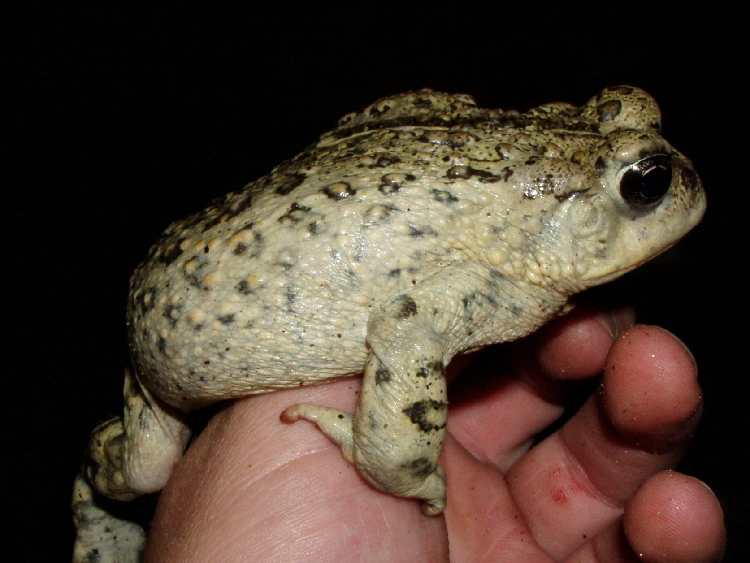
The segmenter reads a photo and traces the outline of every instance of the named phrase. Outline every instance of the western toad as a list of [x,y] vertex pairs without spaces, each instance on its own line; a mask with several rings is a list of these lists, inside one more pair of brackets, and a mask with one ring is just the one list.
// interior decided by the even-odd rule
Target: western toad
[[675,243],[702,218],[706,196],[690,162],[660,136],[661,113],[652,97],[635,87],[607,88],[581,107],[560,103],[543,105],[525,113],[479,108],[470,96],[423,89],[386,98],[344,118],[311,147],[237,193],[233,193],[202,212],[171,225],[132,278],[127,318],[133,363],[126,375],[124,415],[97,426],[73,495],[77,527],[76,559],[85,561],[92,553],[118,560],[136,557],[144,533],[132,524],[115,518],[99,505],[95,491],[122,501],[163,488],[189,439],[185,413],[217,401],[294,386],[320,383],[365,372],[359,405],[354,414],[312,405],[293,405],[283,413],[287,420],[310,419],[335,441],[369,484],[384,492],[421,500],[424,514],[439,515],[445,507],[445,479],[438,462],[447,423],[446,364],[458,353],[522,337],[568,309],[569,296],[631,270]]

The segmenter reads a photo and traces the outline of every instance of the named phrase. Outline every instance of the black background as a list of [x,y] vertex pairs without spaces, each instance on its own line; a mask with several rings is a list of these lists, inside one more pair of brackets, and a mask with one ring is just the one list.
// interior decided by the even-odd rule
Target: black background
[[603,3],[595,8],[566,3],[553,11],[538,2],[517,10],[496,2],[492,8],[472,7],[472,3],[390,2],[331,8],[321,4],[260,7],[251,2],[193,8],[183,3],[47,3],[30,3],[10,22],[5,119],[11,145],[3,218],[6,315],[11,336],[5,353],[2,464],[10,538],[3,543],[19,561],[68,560],[73,534],[68,505],[71,483],[93,424],[121,410],[121,375],[126,361],[124,310],[129,275],[167,224],[203,207],[214,198],[258,177],[307,146],[345,114],[388,94],[425,86],[474,95],[482,106],[523,109],[554,100],[582,103],[605,86],[625,83],[643,87],[657,98],[664,112],[665,136],[693,160],[709,193],[709,210],[703,223],[670,254],[593,294],[600,298],[634,304],[642,322],[661,324],[676,333],[692,348],[700,366],[705,398],[705,418],[681,469],[708,482],[723,502],[730,534],[728,561],[745,561],[749,498],[745,482],[748,427],[744,349],[747,186],[746,43],[737,13],[632,3]]

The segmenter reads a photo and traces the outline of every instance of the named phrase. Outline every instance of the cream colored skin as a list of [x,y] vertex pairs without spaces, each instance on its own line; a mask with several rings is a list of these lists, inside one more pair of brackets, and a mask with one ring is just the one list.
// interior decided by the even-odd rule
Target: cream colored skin
[[[183,415],[212,402],[306,384],[314,384],[365,372],[360,402],[354,414],[310,405],[291,406],[284,414],[288,420],[310,419],[335,441],[367,482],[383,492],[422,500],[423,513],[435,516],[445,508],[445,477],[437,462],[446,430],[447,400],[444,368],[456,353],[522,337],[567,309],[569,296],[630,270],[672,245],[699,221],[705,208],[705,195],[691,164],[659,135],[660,112],[652,97],[633,87],[608,88],[581,107],[551,103],[522,114],[477,108],[471,97],[421,90],[379,100],[362,112],[349,115],[308,150],[200,214],[172,225],[132,278],[128,317],[133,363],[126,376],[125,415],[97,427],[73,497],[79,535],[75,557],[82,561],[95,550],[107,560],[135,560],[143,534],[139,529],[115,519],[97,505],[96,493],[123,500],[163,488],[190,435]],[[658,167],[640,193],[638,180]]]

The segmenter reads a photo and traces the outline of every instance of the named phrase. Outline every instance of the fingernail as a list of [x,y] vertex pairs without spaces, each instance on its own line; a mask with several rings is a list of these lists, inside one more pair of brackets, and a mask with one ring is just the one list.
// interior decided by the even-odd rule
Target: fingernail
[[605,328],[613,340],[617,338],[619,331],[616,320],[614,316],[611,312],[606,312],[608,313],[601,314],[597,317],[597,321]]
[[613,340],[617,338],[624,330],[635,324],[635,313],[631,307],[622,307],[604,312],[598,316],[598,321],[607,331]]

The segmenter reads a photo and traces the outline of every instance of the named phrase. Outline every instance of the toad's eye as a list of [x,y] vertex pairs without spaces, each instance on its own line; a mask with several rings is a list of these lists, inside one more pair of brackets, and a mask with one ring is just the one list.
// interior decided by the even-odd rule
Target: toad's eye
[[669,190],[672,179],[672,173],[671,158],[663,153],[646,157],[631,165],[622,177],[620,183],[620,192],[624,200],[633,207],[639,210],[645,210],[655,206],[660,202]]

